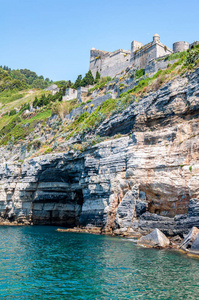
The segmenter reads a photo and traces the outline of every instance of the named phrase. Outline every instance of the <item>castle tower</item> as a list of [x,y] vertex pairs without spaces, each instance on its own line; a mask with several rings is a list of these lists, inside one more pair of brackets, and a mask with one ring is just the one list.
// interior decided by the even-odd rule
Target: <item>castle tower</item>
[[160,41],[160,36],[158,34],[154,34],[153,39],[153,43],[161,42]]
[[133,59],[134,55],[134,53],[141,49],[143,46],[143,44],[134,40],[133,40],[131,44],[131,61]]
[[185,51],[189,49],[189,43],[185,41],[178,41],[180,42],[175,42],[173,45],[173,49],[174,53],[179,52]]
[[131,44],[131,53],[132,53],[138,50],[143,47],[143,44],[134,40],[133,40]]

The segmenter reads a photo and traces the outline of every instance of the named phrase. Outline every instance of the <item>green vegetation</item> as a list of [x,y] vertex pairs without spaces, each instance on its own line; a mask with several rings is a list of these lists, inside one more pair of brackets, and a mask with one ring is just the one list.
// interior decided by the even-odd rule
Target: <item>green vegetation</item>
[[16,112],[17,114],[16,109],[14,109],[10,111],[9,116],[12,116],[16,114]]
[[4,90],[4,91],[0,93],[0,103],[4,104],[9,103],[22,98],[25,96],[25,93],[20,92],[16,92],[15,88],[14,90],[8,89],[10,90]]
[[102,103],[99,107],[98,105],[97,109],[90,114],[87,112],[82,113],[79,117],[74,120],[69,126],[67,126],[65,130],[68,134],[67,140],[68,139],[72,136],[75,136],[76,134],[85,132],[96,128],[106,117],[110,116],[112,111],[116,108],[117,104],[117,100],[113,99],[109,99]]
[[199,45],[198,45],[194,47],[191,51],[187,53],[185,61],[185,65],[189,67],[190,68],[195,67],[199,62]]
[[35,108],[49,105],[51,103],[57,101],[62,101],[62,98],[65,93],[65,87],[59,89],[61,90],[54,95],[50,94],[47,95],[47,97],[44,93],[40,98],[35,97],[34,101],[33,102],[33,107]]
[[39,149],[41,146],[41,141],[37,140],[34,141],[29,143],[28,142],[27,149],[28,153],[31,149],[32,148],[35,150]]
[[83,78],[81,82],[81,86],[85,87],[85,86],[89,85],[93,85],[94,83],[94,78],[90,69],[86,74],[84,78]]
[[95,81],[91,71],[90,69],[85,75],[84,79],[83,77],[82,79],[82,75],[78,75],[78,76],[75,82],[72,87],[75,89],[76,89],[82,86],[83,87],[87,86],[88,85],[93,85]]
[[56,84],[58,87],[63,88],[68,88],[72,87],[72,83],[69,79],[68,81],[63,80],[59,80],[61,81],[57,81],[53,83]]
[[143,88],[148,86],[149,82],[153,80],[150,78],[146,78],[146,79],[139,81],[139,83],[133,88],[127,91],[128,92],[121,93],[119,97],[122,98],[129,94],[136,94],[142,90],[143,90]]
[[51,148],[49,148],[45,150],[44,153],[44,154],[48,154],[52,152],[54,150]]
[[141,70],[136,70],[135,75],[135,79],[138,79],[144,75],[145,75],[145,70],[143,69],[139,69]]
[[99,71],[98,73],[98,69],[96,73],[95,83],[98,83],[100,79],[100,76],[101,78]]
[[[51,110],[50,109],[46,110],[45,109],[42,111],[40,111],[34,114],[28,118],[24,115],[22,111],[15,115],[10,116],[9,120],[6,125],[3,126],[0,131],[0,136],[1,140],[0,141],[0,145],[4,145],[8,143],[8,141],[13,141],[11,142],[15,143],[20,140],[22,140],[32,132],[37,124],[39,122],[47,120],[47,118],[49,118],[51,114]],[[2,119],[6,118],[7,120],[7,115],[3,115]]]
[[170,61],[181,58],[182,57],[186,55],[186,53],[184,50],[183,52],[179,52],[171,54],[167,57],[167,60]]
[[[77,99],[74,99],[69,101],[63,102],[55,102],[52,107],[52,114],[54,115],[58,115],[63,119],[65,115],[70,113],[74,108],[78,107],[78,106],[77,102],[78,103]],[[86,103],[80,103],[84,105]]]
[[28,91],[28,89],[36,88],[38,89],[45,88],[52,82],[47,78],[44,80],[43,76],[37,76],[36,73],[26,69],[16,70],[12,70],[9,68],[4,66],[4,68],[0,67],[0,101],[1,107],[5,107],[5,110],[10,111],[9,114],[14,114],[15,107],[19,107],[25,103],[27,103],[32,100],[32,94],[39,94],[41,93],[32,90]]
[[[77,118],[65,128],[66,138],[68,139],[73,136],[77,135],[78,133],[82,134],[89,131],[93,131],[101,122],[110,116],[116,113],[120,113],[122,111],[132,103],[137,101],[151,91],[155,91],[159,89],[162,85],[170,80],[176,76],[184,73],[187,68],[188,64],[193,64],[193,60],[196,66],[198,62],[198,56],[194,54],[190,55],[190,52],[183,52],[171,57],[172,58],[167,60],[172,60],[178,58],[178,61],[171,65],[168,65],[168,68],[164,70],[160,70],[152,77],[148,77],[144,79],[140,78],[144,75],[144,70],[138,70],[135,75],[136,79],[141,79],[134,88],[131,89],[126,92],[120,94],[119,99],[109,99],[103,103],[95,110],[89,115],[89,112],[84,112],[81,116]],[[106,78],[100,78],[99,83],[88,92],[90,93],[97,89],[103,89],[112,78],[108,77]],[[120,82],[119,87],[123,88],[124,84]]]
[[35,88],[39,88],[43,89],[50,85],[53,82],[49,80],[49,78],[44,79],[44,77],[42,76],[37,76],[37,74],[27,69],[16,70],[12,70],[9,68],[5,66],[4,67],[0,66],[0,92],[2,92],[6,90],[12,90],[19,91],[24,89]]
[[[14,82],[13,88],[4,89],[0,94],[1,111],[0,126],[0,145],[7,145],[7,149],[11,149],[13,144],[27,144],[27,150],[33,153],[32,149],[41,153],[49,153],[55,150],[59,144],[79,134],[82,136],[82,142],[69,147],[78,151],[83,151],[88,147],[103,140],[99,137],[84,141],[85,133],[90,132],[94,134],[97,127],[106,119],[113,115],[121,112],[132,103],[137,104],[139,100],[148,94],[149,92],[156,91],[164,84],[179,75],[183,76],[186,71],[190,72],[199,65],[199,47],[197,46],[190,51],[173,54],[167,57],[168,61],[179,58],[174,64],[168,64],[167,69],[158,71],[153,77],[144,76],[144,69],[137,70],[134,76],[136,85],[131,89],[126,92],[120,94],[119,99],[109,99],[104,102],[95,109],[91,108],[94,104],[89,104],[91,101],[90,93],[95,90],[99,90],[99,95],[104,94],[106,86],[112,86],[116,84],[122,90],[125,86],[123,82],[129,77],[130,73],[125,73],[117,80],[113,82],[111,77],[100,77],[100,74],[96,74],[95,82],[97,83],[88,93],[84,98],[83,103],[78,103],[77,99],[63,102],[62,97],[66,88],[73,85],[70,81],[57,81],[61,91],[53,95],[49,92],[37,91],[21,91]],[[74,84],[91,84],[94,80],[90,70],[83,79],[80,74]],[[83,106],[84,111],[82,114],[68,120],[65,117],[75,108]],[[44,146],[39,140],[34,140],[43,135],[48,136]],[[7,70],[2,70],[3,78],[2,82],[6,82],[5,78],[10,77]],[[51,113],[60,116],[55,120],[46,122],[51,115]],[[25,111],[30,109],[30,103],[36,109],[31,113]],[[26,86],[27,82],[21,81]],[[120,138],[118,134],[115,138]]]
[[82,79],[82,75],[78,75],[78,76],[75,82],[72,87],[75,89],[79,88],[81,85]]
[[106,86],[108,82],[112,80],[113,79],[109,76],[105,77],[101,77],[98,82],[98,84],[97,84],[92,88],[89,90],[89,93],[93,92],[95,90],[99,90],[97,89],[101,90]]

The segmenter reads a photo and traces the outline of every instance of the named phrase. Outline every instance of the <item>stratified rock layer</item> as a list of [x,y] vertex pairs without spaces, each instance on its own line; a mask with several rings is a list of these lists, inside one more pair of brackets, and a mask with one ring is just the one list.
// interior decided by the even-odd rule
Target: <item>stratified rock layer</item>
[[57,224],[67,226],[98,226],[105,232],[114,232],[123,229],[146,233],[158,227],[162,232],[173,235],[186,233],[194,226],[199,226],[199,145],[198,141],[199,123],[199,69],[193,73],[184,77],[179,77],[166,85],[156,92],[150,94],[138,103],[134,103],[122,113],[104,121],[97,130],[97,134],[112,136],[117,133],[129,134],[124,137],[103,142],[94,146],[83,153],[72,152],[46,155],[25,161],[22,165],[12,159],[1,163],[0,170],[1,185],[0,190],[0,211],[2,220],[7,220],[21,222],[27,221],[34,224]]

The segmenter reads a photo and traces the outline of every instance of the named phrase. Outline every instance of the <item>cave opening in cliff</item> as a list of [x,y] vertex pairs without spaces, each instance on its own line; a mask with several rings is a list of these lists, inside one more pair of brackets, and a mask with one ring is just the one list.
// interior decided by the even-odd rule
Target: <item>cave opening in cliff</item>
[[73,171],[72,167],[66,171],[66,169],[55,168],[47,168],[40,173],[37,189],[33,196],[33,203],[32,214],[33,224],[50,225],[69,227],[79,226],[79,220],[82,209],[83,201],[83,192],[79,183],[79,174]]
[[75,208],[76,212],[75,226],[79,226],[79,221],[80,215],[82,211],[83,201],[83,194],[82,190],[77,190],[76,193],[75,197],[76,209]]
[[70,191],[64,192],[59,192],[49,191],[45,195],[44,199],[44,191],[42,191],[42,197],[37,199],[33,204],[32,215],[33,224],[38,225],[51,225],[69,227],[74,227],[79,225],[79,221],[80,215],[82,211],[83,199],[83,193],[81,189],[79,189],[72,192]]

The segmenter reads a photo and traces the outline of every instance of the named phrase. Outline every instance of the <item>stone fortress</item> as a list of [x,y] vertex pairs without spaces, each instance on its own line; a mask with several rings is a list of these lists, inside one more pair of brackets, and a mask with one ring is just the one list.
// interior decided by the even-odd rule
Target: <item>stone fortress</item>
[[[120,78],[121,74],[125,72],[130,70],[135,71],[140,69],[144,69],[146,75],[151,76],[159,70],[162,69],[166,69],[168,65],[167,56],[171,54],[179,52],[186,51],[190,49],[199,43],[199,41],[196,41],[191,44],[185,41],[178,41],[173,44],[173,50],[167,47],[167,46],[160,42],[160,37],[158,34],[154,34],[153,41],[145,45],[141,43],[136,41],[132,41],[131,46],[131,50],[126,50],[120,49],[113,52],[98,50],[92,48],[90,52],[90,64],[89,68],[95,78],[97,70],[100,73],[101,77],[109,76],[113,78]],[[84,102],[84,96],[89,90],[93,86],[88,86],[86,87],[80,87],[76,90],[71,88],[66,89],[65,97],[63,95],[63,101],[68,101],[77,98],[79,103]],[[113,93],[108,95],[108,98],[114,98],[118,96],[120,91],[116,90]],[[130,80],[127,82],[122,82],[130,86],[126,89],[132,88]],[[106,95],[100,98],[100,101],[104,101],[108,99]],[[96,94],[91,96],[92,99],[100,96]],[[175,58],[174,60],[170,61],[171,64],[175,62]],[[78,113],[82,112],[80,108]],[[110,93],[109,89],[106,91]]]
[[[183,41],[175,42],[173,45],[173,50],[167,47],[167,46],[160,42],[160,37],[158,34],[154,34],[153,41],[145,45],[141,43],[136,41],[132,41],[131,46],[131,50],[126,50],[120,49],[113,52],[104,51],[93,48],[90,51],[90,65],[89,70],[91,70],[94,77],[95,77],[97,71],[100,73],[101,77],[109,76],[112,77],[120,73],[128,67],[138,69],[142,69],[150,70],[152,62],[157,59],[173,53],[184,51],[191,49],[194,45],[199,43],[199,42],[195,42],[191,44],[187,42]],[[154,72],[156,71],[154,68]]]

